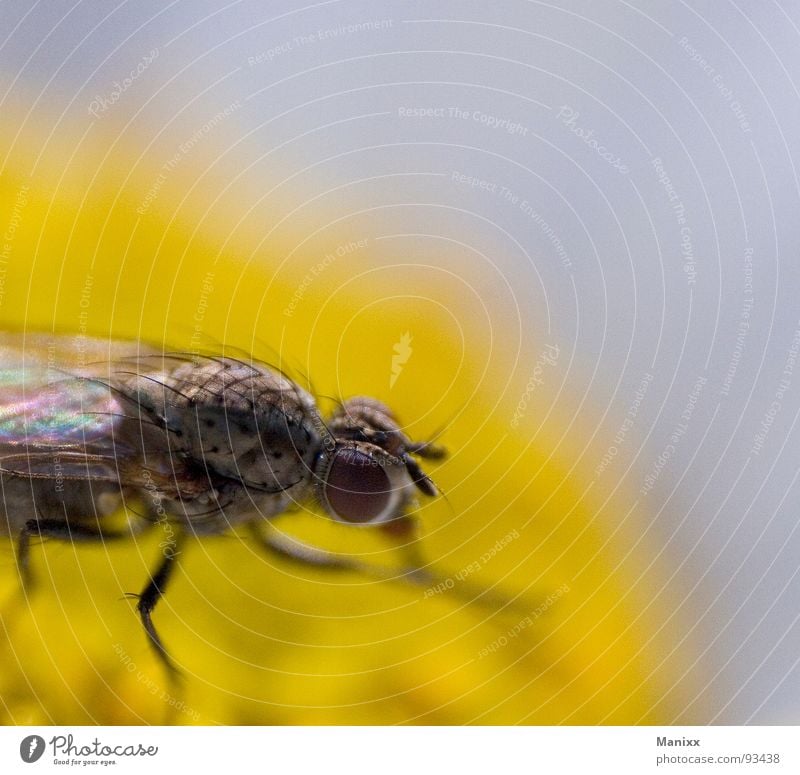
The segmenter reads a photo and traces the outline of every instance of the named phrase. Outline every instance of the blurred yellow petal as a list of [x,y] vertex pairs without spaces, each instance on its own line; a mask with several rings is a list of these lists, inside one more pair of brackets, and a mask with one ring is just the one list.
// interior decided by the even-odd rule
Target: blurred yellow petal
[[[152,191],[161,173],[133,156],[108,119],[79,145],[29,135],[17,139],[0,181],[0,224],[15,223],[4,257],[0,317],[3,327],[163,341],[176,348],[212,349],[222,341],[309,378],[321,396],[373,395],[387,401],[419,438],[441,428],[451,457],[431,468],[446,497],[424,504],[420,511],[423,554],[453,586],[488,588],[515,601],[500,613],[477,603],[468,606],[451,590],[431,591],[271,563],[246,538],[213,537],[188,547],[179,575],[154,617],[187,678],[181,687],[170,686],[149,650],[126,592],[139,591],[158,552],[156,536],[105,547],[37,545],[32,560],[43,581],[29,607],[19,591],[10,541],[2,565],[3,624],[0,716],[5,723],[395,724],[400,723],[582,724],[669,723],[682,699],[673,687],[677,622],[664,629],[652,600],[660,586],[640,579],[642,551],[630,553],[644,530],[634,514],[620,533],[609,491],[590,486],[590,473],[574,463],[585,443],[569,418],[537,415],[540,399],[534,393],[526,422],[511,426],[515,404],[503,381],[526,372],[503,348],[503,321],[493,331],[453,277],[423,268],[379,269],[370,259],[380,245],[353,245],[345,223],[304,248],[305,235],[278,230],[261,244],[274,224],[246,222],[229,233],[243,212],[214,201],[214,179],[194,180],[181,165]],[[399,564],[401,558],[379,533],[334,524],[318,515],[298,512],[280,521],[281,529],[335,551],[352,551],[370,562]],[[185,201],[177,218],[163,203]],[[213,143],[195,151],[214,157]]]

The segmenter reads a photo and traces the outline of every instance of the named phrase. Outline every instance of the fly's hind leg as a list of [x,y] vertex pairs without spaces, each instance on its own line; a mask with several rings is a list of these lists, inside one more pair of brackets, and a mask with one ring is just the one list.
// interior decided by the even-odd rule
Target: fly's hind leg
[[177,559],[180,552],[180,537],[173,536],[163,544],[163,557],[153,573],[148,583],[140,594],[128,593],[126,597],[138,599],[137,609],[143,626],[153,650],[172,678],[177,677],[179,673],[170,656],[152,620],[152,612],[159,600],[163,597],[167,586],[177,564]]
[[30,555],[31,539],[35,537],[53,539],[72,542],[103,542],[128,537],[130,533],[122,531],[101,530],[97,525],[80,522],[72,522],[65,520],[46,518],[34,520],[28,520],[20,531],[17,542],[16,553],[18,567],[23,587],[28,593],[32,590],[35,583],[35,578],[30,566]]

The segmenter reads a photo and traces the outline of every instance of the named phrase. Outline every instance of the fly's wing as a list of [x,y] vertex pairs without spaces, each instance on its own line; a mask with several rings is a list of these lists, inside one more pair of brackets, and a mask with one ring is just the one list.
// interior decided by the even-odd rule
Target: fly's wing
[[166,497],[190,499],[211,488],[210,483],[190,470],[181,458],[171,453],[165,430],[159,427],[128,397],[119,394],[101,379],[68,374],[63,371],[39,366],[0,369],[0,475],[57,480],[84,480],[115,483],[122,487],[156,486]]
[[135,357],[151,357],[162,352],[153,346],[135,341],[101,339],[78,335],[38,334],[6,332],[0,332],[0,368],[18,369],[25,368],[50,370],[51,381],[60,374],[91,374],[108,369],[114,361]]
[[124,459],[132,450],[116,447],[114,429],[120,418],[119,406],[112,393],[105,386],[89,380],[65,375],[61,372],[34,366],[30,368],[8,368],[0,370],[0,472],[30,478],[89,479],[99,481],[120,481],[117,459]]

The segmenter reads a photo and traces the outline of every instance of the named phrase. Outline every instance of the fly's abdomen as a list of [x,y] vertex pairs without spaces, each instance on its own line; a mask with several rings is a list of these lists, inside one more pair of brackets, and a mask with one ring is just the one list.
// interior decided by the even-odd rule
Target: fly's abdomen
[[[42,478],[28,479],[0,473],[0,486],[2,490],[0,498],[0,533],[14,535],[30,520],[44,519],[75,524],[85,522],[91,524],[117,510],[122,504],[122,489],[119,484],[111,482],[93,482],[89,480],[73,479],[67,480],[57,474],[54,478]],[[59,464],[56,460],[55,465],[57,472]]]

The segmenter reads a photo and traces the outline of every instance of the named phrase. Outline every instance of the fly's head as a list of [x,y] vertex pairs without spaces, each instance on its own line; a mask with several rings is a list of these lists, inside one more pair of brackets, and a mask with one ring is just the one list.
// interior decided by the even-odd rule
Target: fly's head
[[384,523],[402,516],[417,490],[430,498],[438,494],[437,488],[420,466],[417,458],[442,458],[446,450],[430,443],[412,442],[403,432],[388,407],[373,398],[359,397],[348,400],[333,414],[328,423],[329,433],[317,458],[314,471],[318,499],[329,515],[339,520],[354,524],[369,524]]

